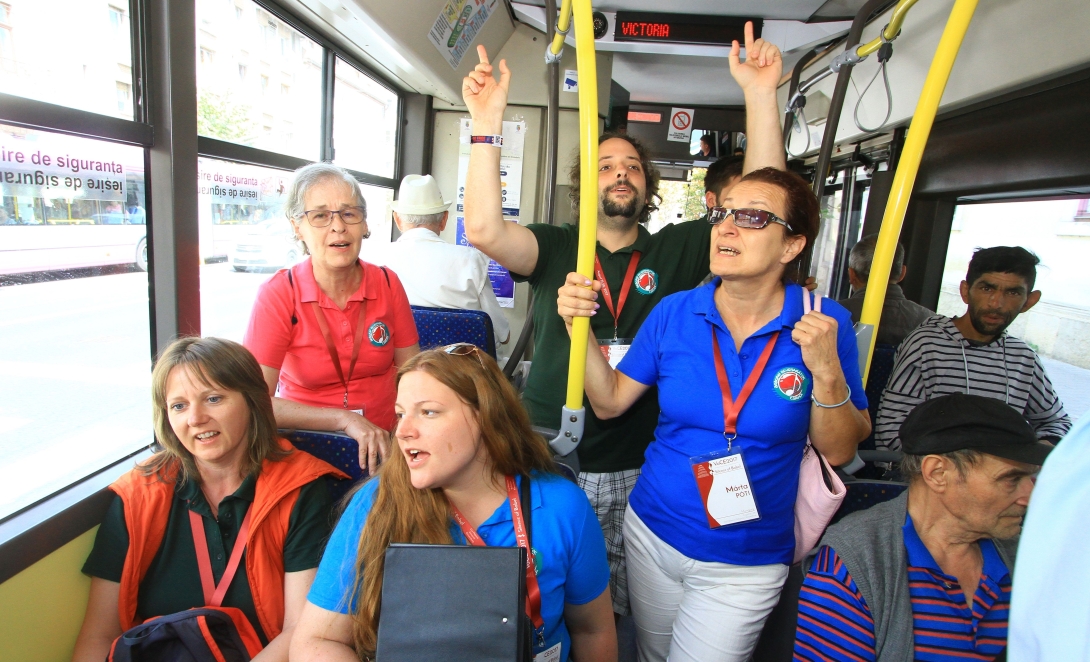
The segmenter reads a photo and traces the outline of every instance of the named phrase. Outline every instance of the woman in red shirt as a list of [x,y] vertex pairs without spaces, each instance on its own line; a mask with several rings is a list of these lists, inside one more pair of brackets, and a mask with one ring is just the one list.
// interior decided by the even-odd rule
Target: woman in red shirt
[[360,466],[373,474],[387,449],[389,432],[394,426],[395,375],[399,366],[419,351],[418,336],[405,291],[394,272],[359,260],[361,241],[370,235],[366,221],[366,203],[354,178],[340,167],[317,162],[297,170],[284,206],[295,233],[310,257],[296,266],[278,272],[260,287],[243,343],[258,358],[273,398],[276,421],[280,427],[344,432],[359,442]]

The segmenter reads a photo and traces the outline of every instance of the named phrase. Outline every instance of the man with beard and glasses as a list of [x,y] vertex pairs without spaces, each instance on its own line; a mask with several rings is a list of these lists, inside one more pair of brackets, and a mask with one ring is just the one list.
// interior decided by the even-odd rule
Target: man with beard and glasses
[[951,319],[942,315],[930,316],[907,336],[898,350],[893,371],[883,393],[875,430],[875,446],[881,450],[898,450],[902,446],[897,432],[908,413],[925,400],[953,393],[968,393],[1002,400],[1024,416],[1040,438],[1055,443],[1069,431],[1071,424],[1038,356],[1024,341],[1007,335],[1005,331],[1018,315],[1029,310],[1040,300],[1041,292],[1033,289],[1039,259],[1025,248],[999,246],[977,250],[969,264],[967,275],[960,287],[962,299],[969,306],[966,314]]
[[[464,204],[466,237],[474,246],[509,270],[516,281],[529,282],[534,294],[535,356],[523,398],[535,425],[558,430],[565,397],[570,342],[562,319],[556,313],[557,292],[576,263],[578,225],[521,225],[503,220],[501,206],[500,150],[496,148],[496,137],[501,131],[511,74],[504,61],[499,61],[500,78],[497,82],[483,46],[478,47],[480,63],[463,81],[463,97],[473,122]],[[628,135],[605,134],[600,137],[598,163],[599,183],[596,270],[607,285],[602,312],[591,320],[591,327],[611,365],[617,365],[652,308],[666,295],[696,287],[708,273],[711,235],[707,222],[694,221],[672,224],[652,235],[643,225],[656,208],[659,176],[645,147]],[[622,530],[624,511],[644,459],[644,451],[653,438],[659,411],[656,391],[652,388],[622,416],[601,422],[586,405],[585,430],[577,452],[581,466],[580,483],[594,507],[607,542],[614,612],[622,616],[629,613]],[[738,42],[733,44],[729,71],[745,93],[749,144],[744,170],[748,172],[765,167],[786,168],[776,90],[783,67],[777,46],[753,37],[752,24],[745,27],[746,59],[741,62]],[[573,209],[578,210],[579,164],[577,160],[571,172]]]
[[917,407],[899,428],[905,454],[900,468],[909,484],[906,492],[897,498],[853,514],[828,529],[816,551],[800,594],[794,660],[821,661],[920,661],[993,660],[1005,650],[1015,552],[1036,475],[1052,447],[1040,441],[1029,423],[1017,412],[993,398],[955,393],[930,400]]

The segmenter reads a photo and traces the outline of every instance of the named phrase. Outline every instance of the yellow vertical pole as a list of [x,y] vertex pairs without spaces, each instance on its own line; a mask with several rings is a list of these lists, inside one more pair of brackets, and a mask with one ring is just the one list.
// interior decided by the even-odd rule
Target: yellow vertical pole
[[[598,94],[591,0],[572,0],[577,54],[580,151],[580,190],[579,233],[576,270],[588,279],[593,279],[593,264],[596,247],[596,234],[598,199]],[[586,354],[590,329],[590,317],[576,317],[573,322],[566,401],[566,408],[576,410],[582,407],[586,364]]]
[[863,379],[865,384],[868,376],[896,246],[902,229],[904,219],[924,150],[946,85],[959,50],[979,0],[956,0],[937,48],[908,131],[883,218],[867,284],[865,299],[859,322],[874,325]]

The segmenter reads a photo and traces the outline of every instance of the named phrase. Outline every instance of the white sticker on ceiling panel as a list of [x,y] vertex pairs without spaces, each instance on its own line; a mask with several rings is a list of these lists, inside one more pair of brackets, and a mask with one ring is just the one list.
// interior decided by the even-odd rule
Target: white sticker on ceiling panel
[[667,140],[681,142],[689,143],[693,126],[694,109],[672,108],[669,123]]
[[434,23],[428,34],[428,38],[452,67],[456,69],[477,35],[497,8],[498,0],[449,0]]

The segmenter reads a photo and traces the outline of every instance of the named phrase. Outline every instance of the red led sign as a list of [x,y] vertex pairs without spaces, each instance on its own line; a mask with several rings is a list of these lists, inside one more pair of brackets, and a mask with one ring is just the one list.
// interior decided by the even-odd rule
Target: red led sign
[[668,39],[670,35],[670,23],[654,23],[634,21],[620,21],[619,28],[623,36],[632,37],[655,38]]
[[700,44],[729,46],[733,40],[743,41],[744,35],[744,25],[747,20],[754,20],[755,38],[760,36],[763,22],[759,19],[749,19],[742,17],[711,15],[670,14],[663,13],[618,11],[616,17],[614,31],[614,40],[620,42],[660,42],[690,44]]

